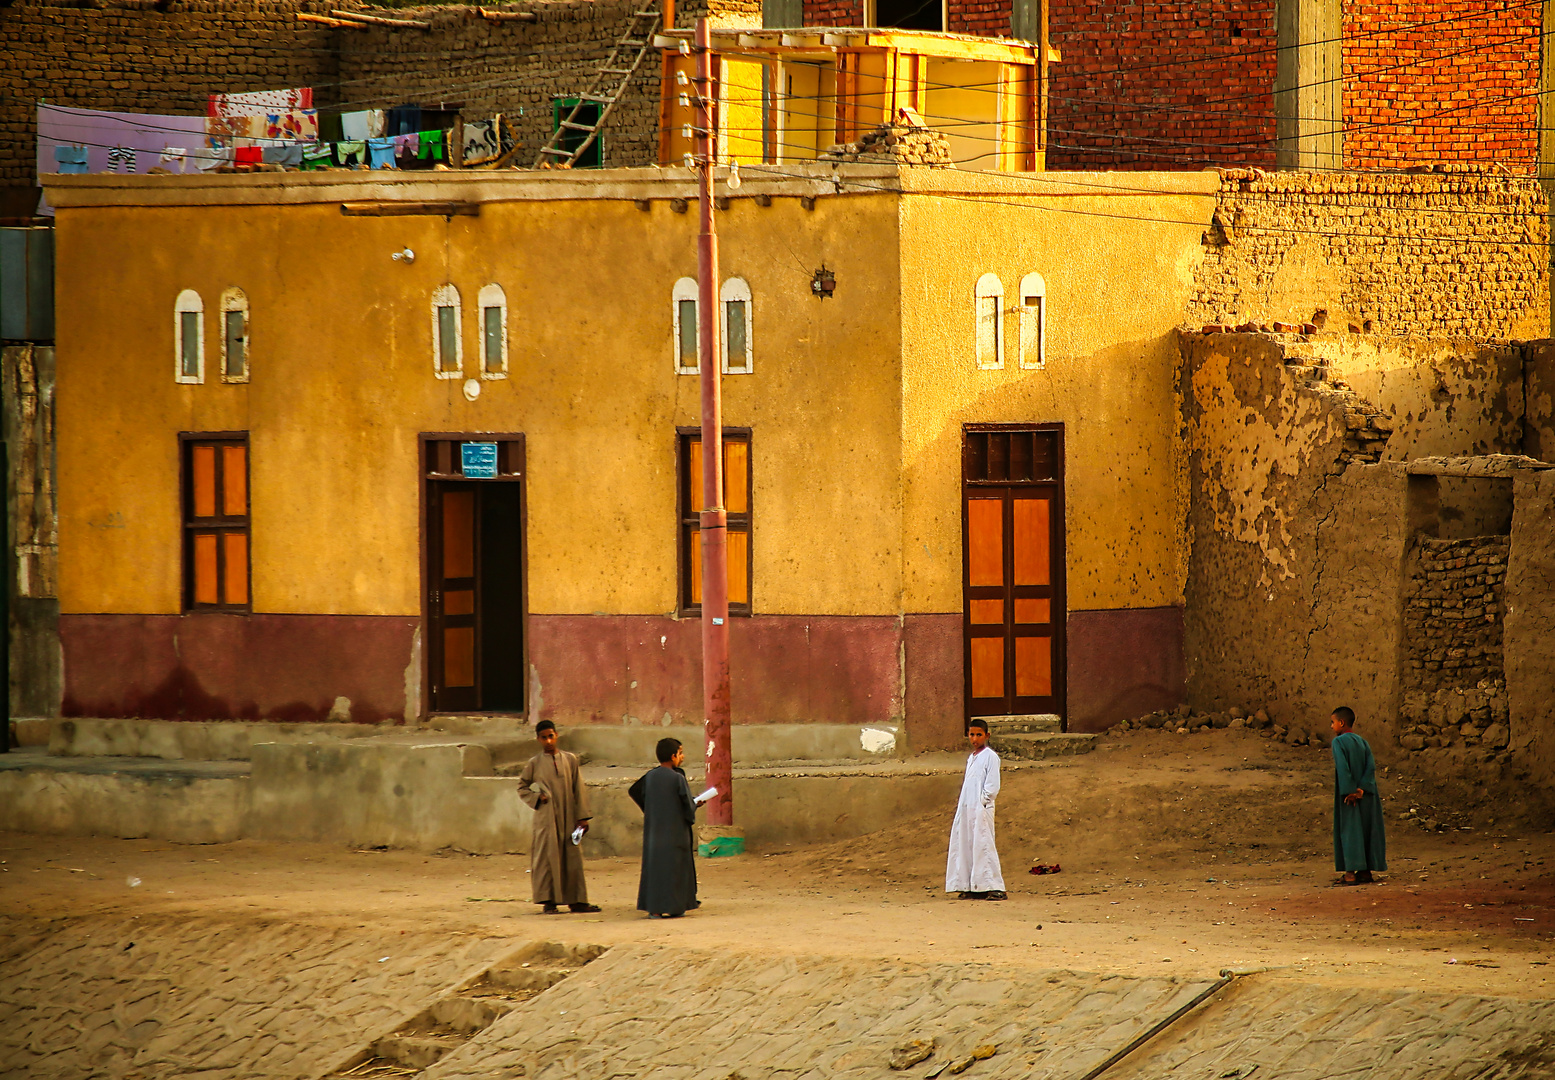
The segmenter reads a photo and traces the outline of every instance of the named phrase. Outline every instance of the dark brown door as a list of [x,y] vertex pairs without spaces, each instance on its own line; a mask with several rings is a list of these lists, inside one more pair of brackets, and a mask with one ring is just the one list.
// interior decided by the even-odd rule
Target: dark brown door
[[964,634],[965,696],[968,717],[1041,714],[1065,715],[1064,593],[1062,446],[1062,425],[1021,426],[987,425],[966,428],[963,463]]
[[501,466],[515,468],[515,473],[480,479],[442,479],[460,472],[459,442],[427,443],[430,474],[426,483],[426,554],[429,702],[433,712],[523,712],[526,705],[522,483],[516,470],[521,467],[521,447],[500,455]]

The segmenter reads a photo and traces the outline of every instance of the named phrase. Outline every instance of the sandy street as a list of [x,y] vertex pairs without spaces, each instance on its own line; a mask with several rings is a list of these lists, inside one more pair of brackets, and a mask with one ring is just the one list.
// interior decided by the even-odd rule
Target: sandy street
[[[1244,732],[1214,731],[1185,737],[1151,732],[1108,738],[1093,755],[1010,773],[999,801],[999,844],[1011,896],[1005,903],[957,901],[943,894],[944,845],[952,807],[944,807],[871,837],[809,848],[758,849],[738,858],[698,861],[704,907],[680,921],[648,921],[634,910],[637,861],[612,857],[588,862],[590,897],[605,907],[599,916],[542,916],[528,900],[527,858],[248,843],[193,847],[146,841],[4,835],[0,840],[0,904],[11,930],[56,920],[120,919],[131,915],[303,924],[533,939],[541,936],[605,944],[642,943],[754,953],[995,964],[1138,975],[1211,976],[1222,968],[1271,969],[1284,977],[1537,998],[1555,997],[1550,961],[1555,950],[1555,840],[1547,822],[1517,820],[1515,799],[1500,791],[1449,803],[1450,792],[1397,772],[1383,777],[1391,872],[1382,885],[1332,888],[1329,819],[1331,765],[1327,751],[1291,747]],[[1410,810],[1452,825],[1434,833],[1399,817]],[[1060,874],[1034,877],[1026,870],[1035,862],[1061,864]]]

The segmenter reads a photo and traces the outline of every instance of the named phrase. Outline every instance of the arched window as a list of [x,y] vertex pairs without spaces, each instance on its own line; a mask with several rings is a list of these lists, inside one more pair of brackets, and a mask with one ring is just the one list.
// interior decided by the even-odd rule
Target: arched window
[[204,375],[203,301],[198,293],[187,289],[180,292],[175,303],[174,324],[175,356],[175,380],[180,383],[196,384],[203,383]]
[[681,278],[675,282],[673,289],[673,332],[672,345],[677,374],[698,375],[700,364],[700,340],[697,308],[698,300],[698,286],[696,280],[691,278]]
[[236,287],[230,287],[221,294],[222,328],[222,365],[221,378],[224,383],[245,383],[249,381],[250,338],[248,301],[243,291]]
[[504,291],[499,284],[492,283],[483,286],[478,295],[478,303],[480,310],[481,357],[482,361],[481,375],[482,379],[502,379],[507,377],[508,365],[507,305]]
[[458,291],[452,284],[445,284],[433,291],[431,311],[434,371],[438,379],[456,379],[463,376],[463,358],[461,329],[461,303]]
[[1045,282],[1041,275],[1033,272],[1026,275],[1021,279],[1019,297],[1020,306],[1019,339],[1020,353],[1018,362],[1021,369],[1039,369],[1045,366]]
[[753,369],[752,310],[752,299],[750,287],[742,278],[729,278],[723,284],[720,291],[723,342],[724,346],[722,368],[724,373],[751,373]]
[[1003,334],[1003,287],[998,277],[989,272],[978,279],[975,292],[976,318],[976,361],[979,369],[1002,369],[1004,365]]

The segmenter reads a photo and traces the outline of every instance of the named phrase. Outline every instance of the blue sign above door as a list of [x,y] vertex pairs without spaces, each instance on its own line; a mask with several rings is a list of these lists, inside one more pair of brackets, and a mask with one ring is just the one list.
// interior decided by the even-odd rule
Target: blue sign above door
[[496,442],[463,442],[461,446],[462,475],[467,478],[474,479],[497,478],[498,448]]

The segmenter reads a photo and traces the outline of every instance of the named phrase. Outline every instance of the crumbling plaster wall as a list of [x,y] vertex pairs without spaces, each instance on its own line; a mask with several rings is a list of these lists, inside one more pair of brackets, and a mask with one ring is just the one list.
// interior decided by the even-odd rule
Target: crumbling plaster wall
[[1532,777],[1545,783],[1555,782],[1555,519],[1555,470],[1522,471],[1514,478],[1514,506],[1509,563],[1506,577],[1503,652],[1511,726],[1511,749],[1521,767]]
[[1549,333],[1548,199],[1536,180],[1484,173],[1404,174],[1265,172],[1257,169],[1226,169],[1223,175],[1213,225],[1204,237],[1204,258],[1197,271],[1197,292],[1186,313],[1191,323],[1307,322],[1318,309],[1327,309],[1330,326],[1364,328],[1369,318],[1377,332],[1497,340],[1543,337]]
[[1523,453],[1523,351],[1515,345],[1425,337],[1325,332],[1286,349],[1291,357],[1310,357],[1310,362],[1326,366],[1388,417],[1394,431],[1382,456],[1389,460],[1409,460],[1420,457]]
[[1319,731],[1329,709],[1345,700],[1367,718],[1396,713],[1402,626],[1402,568],[1407,532],[1407,479],[1401,464],[1368,464],[1352,448],[1353,397],[1332,386],[1312,385],[1306,364],[1288,363],[1282,344],[1264,335],[1184,335],[1181,389],[1191,498],[1189,532],[1192,546],[1186,595],[1185,646],[1189,701],[1202,710],[1265,706],[1280,722]]
[[1543,339],[1524,344],[1522,351],[1524,363],[1522,384],[1524,402],[1523,453],[1540,461],[1555,462],[1555,340]]

